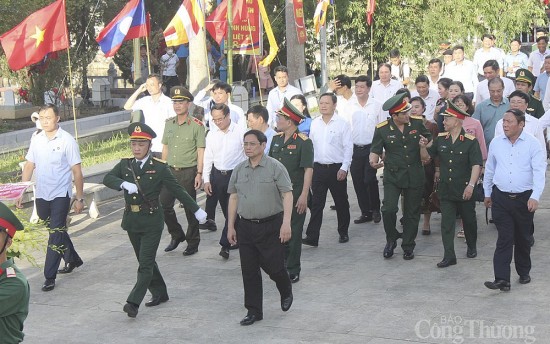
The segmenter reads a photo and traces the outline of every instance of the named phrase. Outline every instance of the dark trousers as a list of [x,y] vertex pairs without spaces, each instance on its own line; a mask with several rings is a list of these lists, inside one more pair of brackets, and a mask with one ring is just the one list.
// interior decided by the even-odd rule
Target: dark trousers
[[293,195],[294,199],[293,210],[291,218],[291,238],[285,245],[285,259],[288,272],[292,274],[299,274],[301,271],[301,264],[302,238],[303,228],[305,221],[307,211],[301,214],[297,213],[296,203],[302,192],[303,185],[293,185]]
[[493,260],[495,279],[499,279],[510,281],[511,270],[510,266],[513,253],[516,271],[521,276],[529,275],[531,267],[530,251],[531,249],[529,242],[531,237],[531,228],[533,223],[534,213],[528,211],[527,202],[532,192],[531,190],[520,194],[511,195],[500,191],[497,187],[493,187],[491,196],[492,204],[492,212],[493,220],[497,228],[498,236]]
[[66,224],[67,216],[70,209],[70,199],[68,195],[64,197],[58,197],[50,201],[39,198],[36,199],[36,205],[38,217],[47,224],[49,231],[49,236],[44,268],[44,275],[46,279],[55,279],[62,257],[66,263],[75,263],[81,259],[75,249],[67,231]]
[[367,215],[374,211],[376,212],[380,210],[380,200],[378,182],[376,175],[377,170],[371,167],[369,163],[370,145],[368,145],[361,147],[354,145],[352,161],[350,168],[350,171],[354,188],[362,215]]
[[476,248],[477,236],[477,222],[475,208],[475,200],[471,199],[468,201],[453,201],[442,198],[440,204],[441,214],[441,233],[444,250],[444,258],[450,259],[457,258],[454,249],[454,244],[456,220],[456,215],[459,214],[463,222],[463,227],[468,248]]
[[135,232],[127,231],[128,236],[134,249],[139,265],[137,272],[137,280],[126,301],[139,306],[143,300],[148,288],[153,297],[167,295],[167,290],[166,285],[160,272],[157,264],[155,260],[157,251],[160,241],[162,230],[150,230],[152,231]]
[[[184,233],[182,227],[179,223],[174,208],[175,198],[168,188],[163,187],[160,194],[160,201],[162,205],[164,214],[164,221],[173,240],[180,241],[180,242],[186,240],[189,247],[198,247],[200,241],[199,224],[192,211],[185,209],[188,226],[186,235]],[[196,191],[194,187],[194,181],[196,176],[197,170],[196,166],[191,167],[178,170],[171,168],[171,170],[178,182],[187,192],[192,198],[196,200]]]
[[311,217],[306,232],[307,237],[318,244],[323,215],[323,211],[326,201],[327,192],[329,189],[335,203],[337,215],[338,229],[339,236],[347,235],[350,221],[350,215],[347,191],[347,179],[340,181],[337,180],[337,174],[342,164],[321,165],[315,162],[314,167],[312,181],[312,196]]
[[263,291],[261,271],[260,268],[264,270],[275,283],[279,292],[283,296],[288,295],[292,290],[291,283],[284,264],[284,246],[280,241],[279,236],[283,218],[282,213],[272,220],[264,223],[255,223],[240,219],[237,228],[237,237],[239,244],[239,250],[244,290],[245,308],[248,310],[248,314],[263,317]]
[[179,60],[179,64],[176,70],[179,79],[180,85],[185,86],[187,83],[187,57],[180,57]]
[[163,76],[163,85],[165,88],[165,95],[169,96],[170,94],[170,89],[175,86],[178,86],[180,83],[178,77],[179,76]]
[[228,204],[230,195],[227,192],[229,181],[231,177],[232,171],[220,171],[213,167],[210,179],[212,190],[213,195],[216,195],[219,201],[221,209],[225,219],[224,224],[223,230],[220,239],[219,244],[223,247],[227,248],[231,246],[227,238],[228,208]]

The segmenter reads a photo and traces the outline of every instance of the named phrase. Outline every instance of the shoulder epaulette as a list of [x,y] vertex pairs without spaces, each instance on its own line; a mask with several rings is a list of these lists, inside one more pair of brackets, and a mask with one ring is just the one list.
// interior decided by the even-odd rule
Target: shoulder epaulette
[[535,96],[536,95],[529,95],[536,100],[541,101],[541,99],[540,98]]
[[161,163],[165,164],[167,163],[166,161],[156,157],[153,157],[153,160],[155,160]]
[[171,117],[167,119],[166,118],[165,123],[171,122],[169,121],[174,121],[175,122],[176,117]]
[[477,138],[473,135],[466,133],[464,136],[469,139],[471,140],[475,140],[473,139]]
[[381,122],[375,126],[377,127],[375,128],[380,128],[388,124],[389,122],[390,121],[386,120],[382,122]]
[[299,133],[298,135],[301,139],[305,141],[309,139],[309,137],[304,133]]
[[279,132],[274,135],[276,136],[280,136],[284,135],[284,132]]
[[421,116],[413,115],[408,116],[413,119],[419,120],[423,120],[423,117]]
[[448,132],[441,132],[443,133],[439,133],[438,136],[447,136],[448,134]]
[[203,122],[200,120],[194,117],[192,117],[192,120],[197,124],[201,126],[204,126]]

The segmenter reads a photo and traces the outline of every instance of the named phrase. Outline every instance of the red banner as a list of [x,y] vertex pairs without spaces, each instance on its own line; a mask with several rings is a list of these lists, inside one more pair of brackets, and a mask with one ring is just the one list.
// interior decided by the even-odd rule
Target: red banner
[[19,199],[21,197],[28,187],[34,184],[34,182],[19,182],[21,183],[16,183],[0,184],[0,201],[13,201]]
[[307,38],[305,24],[303,9],[303,0],[293,0],[294,12],[295,21],[297,33],[297,36],[299,44],[303,44],[306,42]]
[[235,53],[253,55],[255,54],[260,55],[262,54],[261,39],[262,29],[258,2],[254,0],[244,0],[240,18],[236,17],[233,22],[233,42],[232,46]]

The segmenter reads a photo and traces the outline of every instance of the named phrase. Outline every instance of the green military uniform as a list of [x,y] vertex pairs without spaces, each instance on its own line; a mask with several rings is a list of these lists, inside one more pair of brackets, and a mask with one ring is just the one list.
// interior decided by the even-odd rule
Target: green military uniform
[[[545,111],[541,101],[529,92],[530,100],[526,112],[536,118],[540,118],[544,115]],[[516,78],[516,83],[521,82],[525,83],[529,85],[531,92],[534,85],[536,79],[532,72],[527,69],[518,69],[515,74]]]
[[[148,288],[154,297],[167,295],[166,286],[155,261],[156,254],[164,225],[164,218],[163,213],[159,208],[159,197],[162,187],[168,188],[177,199],[183,203],[186,208],[194,212],[198,210],[199,206],[179,184],[166,163],[148,155],[143,167],[135,166],[135,158],[122,159],[104,178],[103,183],[111,189],[120,190],[123,182],[136,183],[131,170],[135,172],[137,181],[141,189],[138,193],[130,194],[125,189],[124,196],[126,205],[121,226],[127,232],[139,263],[137,281],[126,302],[139,306],[143,299]],[[146,134],[141,136],[135,133],[139,130],[144,133],[150,132],[154,134],[152,130],[144,124],[134,123],[129,126],[130,139],[145,139]]]
[[[23,324],[28,314],[29,309],[30,289],[27,279],[15,265],[13,259],[8,259],[0,264],[0,343],[5,344],[13,344],[22,342],[24,338],[23,328]],[[0,255],[5,256],[7,249],[7,242],[9,238],[13,238],[16,231],[24,229],[21,223],[9,208],[0,202]],[[1,234],[2,231],[7,234]]]
[[286,255],[287,269],[290,274],[299,274],[301,270],[300,260],[302,243],[301,239],[306,216],[306,212],[298,214],[295,205],[303,190],[304,178],[304,172],[306,168],[313,168],[313,143],[306,135],[297,131],[285,142],[285,137],[284,133],[279,133],[273,137],[269,153],[269,155],[283,164],[286,168],[292,182],[293,196],[294,203],[291,224],[292,235],[287,247]]
[[[431,139],[431,134],[425,127],[421,116],[410,116],[410,122],[404,126],[403,133],[398,129],[392,118],[378,124],[375,130],[371,147],[371,152],[380,155],[385,151],[383,180],[384,190],[384,199],[381,209],[387,241],[394,242],[402,236],[402,247],[405,252],[414,250],[420,215],[420,207],[424,186],[424,171],[420,156],[419,144],[420,136]],[[396,226],[399,198],[402,193],[404,201],[403,206],[403,235],[397,231]],[[405,95],[399,95],[391,98],[384,104],[384,110],[393,109],[392,105]],[[406,110],[410,109],[410,104]],[[404,112],[402,108],[399,112]]]
[[[162,140],[163,145],[166,145],[167,151],[166,161],[179,184],[184,187],[188,194],[194,199],[196,199],[196,192],[194,183],[197,172],[197,148],[205,148],[205,130],[201,121],[188,115],[187,119],[181,124],[178,121],[178,116],[168,119],[165,124],[165,128]],[[199,225],[193,213],[190,209],[185,208],[186,215],[188,226],[186,236],[183,232],[182,226],[178,222],[174,209],[175,196],[167,189],[163,189],[160,196],[160,200],[164,210],[165,221],[168,230],[173,240],[180,242],[186,239],[190,248],[194,248],[198,247],[200,240]],[[183,94],[189,91],[177,85],[171,89],[172,99],[177,102],[179,94]]]

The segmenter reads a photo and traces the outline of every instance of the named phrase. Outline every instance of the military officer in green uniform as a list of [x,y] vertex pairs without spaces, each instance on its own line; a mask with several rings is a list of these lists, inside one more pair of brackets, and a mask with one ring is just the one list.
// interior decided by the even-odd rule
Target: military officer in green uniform
[[518,69],[516,72],[516,90],[524,92],[530,96],[530,100],[526,112],[536,118],[540,118],[544,115],[545,111],[542,102],[534,96],[532,91],[535,82],[535,78],[533,74],[527,69]]
[[283,164],[286,168],[288,172],[292,183],[294,204],[291,220],[291,227],[292,233],[290,241],[287,243],[285,252],[287,267],[291,282],[295,283],[299,281],[301,266],[300,261],[302,244],[301,240],[306,214],[309,190],[311,186],[313,171],[313,143],[308,137],[297,129],[298,125],[305,119],[305,116],[285,98],[283,106],[277,113],[276,118],[277,127],[281,132],[274,136],[272,140],[269,155]]
[[30,288],[26,278],[14,264],[13,258],[7,260],[7,251],[11,244],[16,231],[23,230],[23,225],[8,207],[0,202],[0,343],[7,344],[13,344],[22,342],[24,338],[23,328],[23,324],[28,314],[29,308]]
[[[431,134],[425,127],[421,116],[410,116],[411,105],[403,99],[407,95],[403,93],[392,97],[383,104],[383,110],[388,112],[391,117],[387,120],[378,124],[375,129],[369,157],[369,164],[376,169],[384,167],[383,181],[384,189],[384,198],[381,210],[387,242],[382,255],[386,258],[392,257],[397,244],[397,238],[402,238],[403,259],[409,260],[414,258],[415,239],[417,234],[420,216],[420,207],[424,185],[424,172],[419,149],[419,140],[431,140]],[[403,193],[403,233],[399,233],[396,228],[399,197]]]
[[442,216],[441,223],[441,232],[444,249],[444,256],[442,261],[436,265],[442,268],[457,264],[454,248],[455,222],[457,212],[462,219],[467,246],[467,258],[473,258],[477,256],[476,246],[477,236],[477,224],[475,208],[475,200],[472,196],[480,174],[483,162],[479,143],[475,137],[465,132],[462,126],[463,121],[469,114],[463,111],[452,102],[448,101],[447,108],[443,114],[445,132],[439,133],[438,137],[428,144],[425,140],[420,142],[420,152],[423,160],[438,157],[440,164],[440,177],[438,192]]
[[104,178],[103,182],[107,187],[117,190],[124,189],[125,208],[121,225],[128,235],[139,263],[137,274],[137,282],[127,298],[127,302],[123,309],[129,317],[136,317],[139,308],[148,288],[152,295],[152,299],[144,304],[149,307],[165,302],[169,299],[166,286],[158,268],[155,258],[164,225],[164,218],[162,209],[159,204],[159,197],[162,187],[168,188],[176,198],[192,211],[199,222],[206,222],[206,213],[202,210],[177,181],[164,161],[152,157],[151,150],[151,140],[156,137],[155,132],[145,124],[139,123],[132,123],[128,128],[133,158],[122,159]]
[[[163,146],[162,159],[166,161],[179,184],[183,186],[192,198],[196,200],[196,191],[202,186],[202,176],[205,145],[205,130],[201,121],[189,115],[189,107],[194,97],[186,88],[179,86],[173,86],[170,91],[176,117],[171,118],[166,121],[162,140]],[[184,256],[195,254],[198,250],[200,240],[199,225],[191,209],[185,209],[188,227],[185,235],[174,210],[175,197],[168,188],[163,188],[160,195],[160,200],[163,207],[165,222],[171,237],[169,245],[165,248],[166,252],[174,250],[182,241],[186,240],[189,246],[183,251]]]

